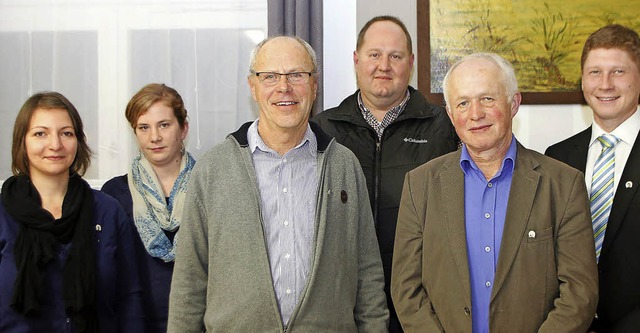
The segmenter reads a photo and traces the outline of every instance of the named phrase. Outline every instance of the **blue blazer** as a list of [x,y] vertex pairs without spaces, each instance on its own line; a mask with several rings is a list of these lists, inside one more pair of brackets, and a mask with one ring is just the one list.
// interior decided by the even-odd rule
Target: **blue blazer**
[[[94,190],[94,208],[95,216],[93,222],[96,226],[97,306],[100,333],[135,332],[144,332],[144,319],[142,305],[142,292],[136,256],[132,255],[135,234],[125,213],[116,200],[101,192]],[[60,245],[60,256],[46,268],[47,274],[43,307],[40,314],[27,319],[9,306],[17,272],[13,252],[20,225],[6,211],[4,205],[0,204],[0,332],[6,333],[47,332],[76,332],[65,313],[62,292],[62,269],[67,250],[69,245]]]

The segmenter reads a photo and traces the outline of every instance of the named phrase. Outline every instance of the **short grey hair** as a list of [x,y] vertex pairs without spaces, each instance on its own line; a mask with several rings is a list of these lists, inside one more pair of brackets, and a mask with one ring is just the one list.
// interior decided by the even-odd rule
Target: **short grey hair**
[[310,44],[304,40],[296,36],[272,36],[265,39],[256,45],[252,51],[250,56],[249,73],[255,73],[255,68],[254,68],[257,56],[261,48],[268,42],[276,38],[283,37],[292,39],[298,42],[303,45],[312,61],[313,65],[313,72],[315,73],[318,67],[316,54]]
[[513,67],[509,62],[499,55],[494,53],[473,53],[475,54],[468,55],[459,60],[450,67],[443,80],[442,89],[446,105],[449,106],[448,86],[451,74],[458,66],[467,61],[475,59],[480,59],[487,60],[494,63],[500,70],[503,76],[503,82],[505,90],[505,93],[509,102],[511,102],[514,96],[518,91],[518,84]]

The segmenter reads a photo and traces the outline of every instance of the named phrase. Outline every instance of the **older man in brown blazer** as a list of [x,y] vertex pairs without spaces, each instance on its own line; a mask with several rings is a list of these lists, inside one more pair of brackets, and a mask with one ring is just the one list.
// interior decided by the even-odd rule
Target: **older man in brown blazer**
[[462,149],[431,161],[408,173],[405,180],[397,225],[391,287],[392,295],[401,324],[406,332],[585,332],[595,312],[597,299],[597,276],[593,238],[583,173],[520,145],[512,134],[512,119],[518,111],[521,99],[513,69],[507,61],[494,54],[474,54],[464,58],[449,69],[443,85],[448,114],[464,144]]

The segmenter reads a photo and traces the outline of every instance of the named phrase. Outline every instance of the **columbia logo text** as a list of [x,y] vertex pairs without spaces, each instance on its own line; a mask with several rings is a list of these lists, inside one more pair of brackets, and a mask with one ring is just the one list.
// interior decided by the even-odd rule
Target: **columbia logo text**
[[421,144],[422,143],[428,143],[428,140],[426,139],[420,139],[408,138],[404,138],[404,142],[415,143]]

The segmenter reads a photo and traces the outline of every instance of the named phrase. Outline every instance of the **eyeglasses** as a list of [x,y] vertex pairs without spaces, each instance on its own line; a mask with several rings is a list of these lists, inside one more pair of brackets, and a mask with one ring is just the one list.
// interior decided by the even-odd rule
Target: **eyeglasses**
[[300,85],[308,83],[309,79],[315,72],[298,72],[286,73],[264,72],[255,72],[254,74],[256,75],[261,83],[266,86],[272,86],[277,84],[280,80],[281,76],[285,75],[289,84],[296,85]]

